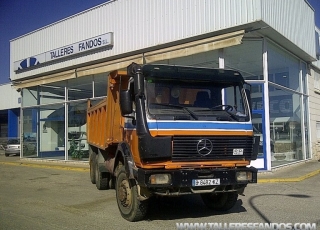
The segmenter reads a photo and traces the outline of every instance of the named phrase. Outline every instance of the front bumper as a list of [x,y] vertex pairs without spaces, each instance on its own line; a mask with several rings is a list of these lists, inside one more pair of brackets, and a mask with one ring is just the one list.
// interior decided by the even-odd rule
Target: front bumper
[[[203,169],[188,169],[166,170],[149,170],[139,169],[136,175],[136,179],[139,185],[148,189],[162,193],[177,193],[175,192],[189,193],[221,191],[237,191],[243,189],[249,183],[257,183],[257,174],[258,170],[253,167],[242,167],[240,168],[225,168]],[[166,184],[150,184],[150,176],[153,174],[171,174],[171,179],[170,183]],[[220,185],[194,187],[192,181],[196,179],[220,179]],[[252,172],[252,178],[249,180],[241,181],[237,181],[236,176],[237,172],[245,172]]]

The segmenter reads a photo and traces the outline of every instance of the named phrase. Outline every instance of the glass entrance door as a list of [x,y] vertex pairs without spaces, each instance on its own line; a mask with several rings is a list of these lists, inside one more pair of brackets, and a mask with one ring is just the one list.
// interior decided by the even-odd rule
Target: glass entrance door
[[264,104],[263,95],[263,84],[254,83],[250,83],[251,85],[252,107],[252,118],[254,135],[260,137],[259,147],[258,158],[253,162],[253,166],[257,167],[259,169],[267,170],[267,163],[266,138],[265,129],[266,131],[265,116]]

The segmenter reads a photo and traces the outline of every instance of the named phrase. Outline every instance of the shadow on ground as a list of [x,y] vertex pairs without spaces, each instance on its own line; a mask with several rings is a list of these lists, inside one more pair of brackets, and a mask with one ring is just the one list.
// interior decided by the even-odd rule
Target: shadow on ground
[[150,221],[155,220],[170,220],[190,218],[198,218],[211,216],[216,215],[220,215],[230,213],[235,213],[246,212],[246,209],[242,205],[242,201],[243,200],[239,199],[236,204],[233,208],[226,212],[221,212],[210,210],[202,201],[200,195],[185,195],[187,196],[171,197],[154,197],[150,200],[148,213],[145,219]]

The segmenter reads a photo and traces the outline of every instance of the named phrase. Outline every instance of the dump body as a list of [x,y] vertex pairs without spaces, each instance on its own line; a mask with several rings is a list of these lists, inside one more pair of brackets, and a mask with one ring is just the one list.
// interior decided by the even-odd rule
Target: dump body
[[115,71],[110,74],[107,79],[108,83],[107,92],[107,98],[100,101],[93,105],[94,101],[88,101],[87,118],[87,140],[89,144],[103,150],[108,148],[111,145],[115,145],[123,140],[123,131],[124,119],[121,115],[120,111],[119,102],[120,78],[122,79],[122,84],[127,86],[128,82],[128,78],[125,71]]

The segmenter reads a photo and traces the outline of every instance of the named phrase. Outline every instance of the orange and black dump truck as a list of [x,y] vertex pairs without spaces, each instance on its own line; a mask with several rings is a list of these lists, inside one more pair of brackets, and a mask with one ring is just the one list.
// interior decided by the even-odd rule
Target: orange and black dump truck
[[239,72],[231,70],[168,65],[148,64],[142,66],[133,63],[124,71],[115,71],[110,73],[108,77],[107,97],[100,102],[88,101],[87,116],[87,133],[90,156],[90,175],[91,181],[99,189],[115,188],[117,203],[121,214],[127,221],[137,221],[143,219],[147,211],[149,198],[153,196],[175,196],[193,194],[200,194],[205,205],[212,209],[223,211],[233,208],[238,198],[238,194],[242,195],[247,184],[257,182],[257,169],[249,166],[251,160],[256,159],[259,145],[259,137],[254,137],[251,115],[251,105],[250,89]]

